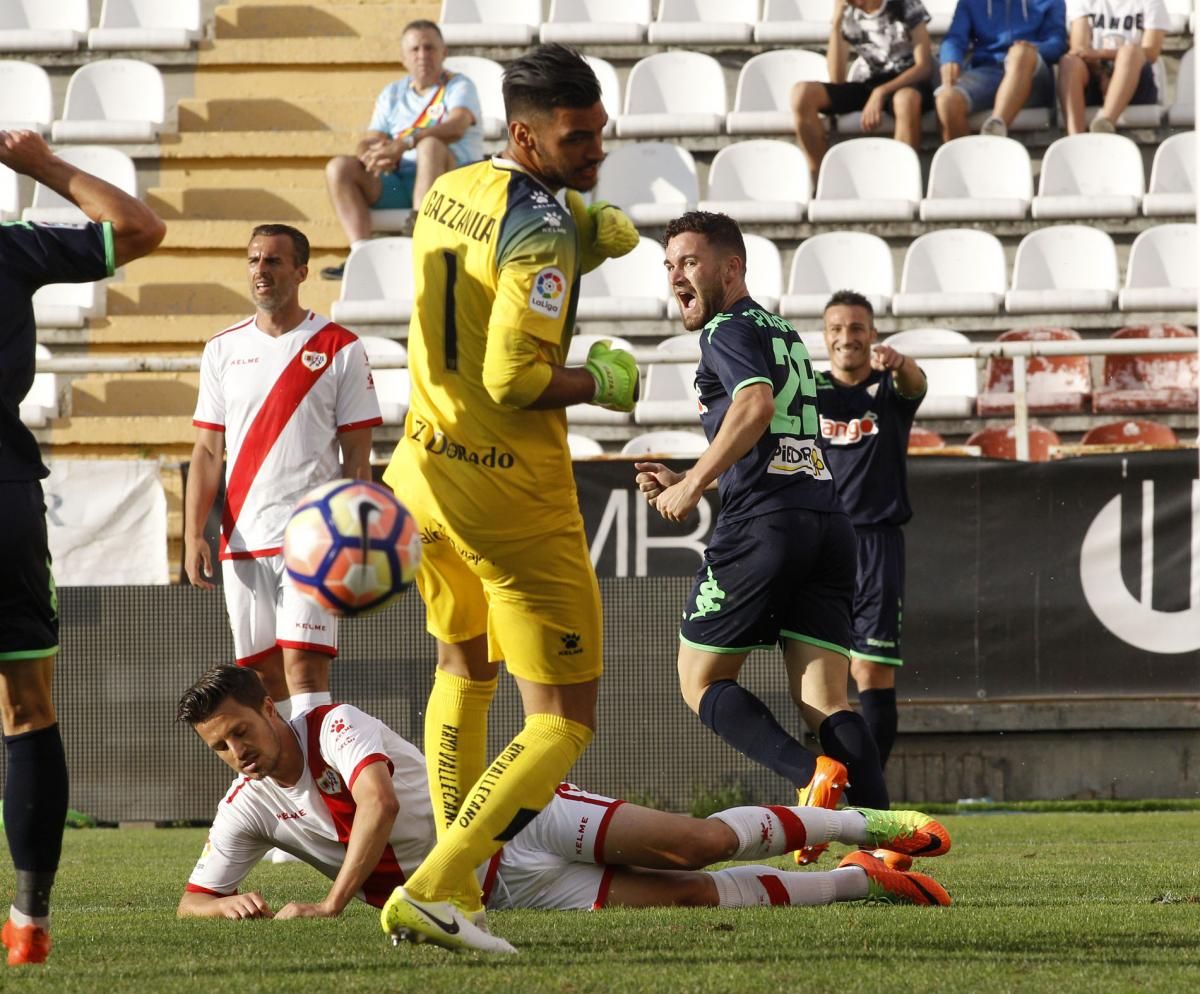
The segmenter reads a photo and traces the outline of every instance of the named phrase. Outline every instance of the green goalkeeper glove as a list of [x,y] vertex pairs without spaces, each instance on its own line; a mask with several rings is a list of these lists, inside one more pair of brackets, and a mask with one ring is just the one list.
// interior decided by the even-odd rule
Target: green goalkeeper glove
[[611,341],[606,339],[591,345],[584,366],[596,381],[596,389],[591,403],[612,410],[624,412],[632,411],[639,396],[639,371],[633,356],[625,350],[611,348]]
[[606,202],[597,202],[587,207],[581,194],[573,190],[568,190],[566,196],[567,205],[570,210],[578,232],[581,249],[581,268],[584,273],[590,272],[599,266],[605,259],[624,256],[638,244],[639,236],[636,228],[627,216],[618,208]]

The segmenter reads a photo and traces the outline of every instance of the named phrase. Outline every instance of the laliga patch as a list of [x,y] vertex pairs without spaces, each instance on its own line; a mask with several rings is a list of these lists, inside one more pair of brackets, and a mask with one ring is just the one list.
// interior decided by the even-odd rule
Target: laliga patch
[[306,350],[301,352],[301,360],[304,366],[312,372],[316,372],[322,369],[328,363],[328,358],[326,354],[322,352],[315,352]]
[[528,302],[529,309],[550,318],[558,318],[562,313],[566,298],[567,283],[562,271],[553,267],[548,267],[541,270],[534,279]]

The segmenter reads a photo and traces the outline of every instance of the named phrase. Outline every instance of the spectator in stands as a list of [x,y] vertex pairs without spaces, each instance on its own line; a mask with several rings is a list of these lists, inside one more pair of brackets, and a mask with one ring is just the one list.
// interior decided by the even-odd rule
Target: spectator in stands
[[255,667],[279,707],[295,713],[329,701],[329,660],[337,654],[337,619],[299,594],[283,569],[283,533],[295,503],[312,488],[341,477],[369,479],[372,428],[382,422],[364,346],[354,334],[299,304],[300,288],[308,274],[309,242],[302,232],[283,224],[266,224],[253,229],[247,251],[247,276],[256,313],[213,337],[203,350],[199,394],[193,421],[197,432],[187,476],[184,505],[184,567],[192,585],[212,590],[213,558],[204,532],[226,462],[220,552],[223,586],[238,665]]
[[905,568],[905,546],[901,526],[911,518],[905,471],[909,432],[927,386],[925,375],[914,360],[879,342],[870,301],[857,292],[841,290],[832,296],[824,309],[824,337],[831,364],[831,374],[818,372],[817,406],[820,419],[822,449],[833,474],[842,507],[850,517],[856,531],[857,571],[854,597],[850,671],[857,686],[862,713],[878,746],[881,766],[886,764],[897,732],[895,676],[902,663],[901,637]]
[[1091,122],[1090,131],[1112,133],[1117,119],[1129,104],[1155,104],[1160,97],[1152,67],[1161,53],[1165,34],[1171,24],[1163,0],[1067,0],[1069,51],[1060,61],[1058,83],[1060,100],[1069,134],[1079,134],[1085,129],[1085,105],[1100,105],[1101,109]]
[[[386,86],[379,96],[365,137],[353,155],[336,156],[326,165],[326,181],[331,201],[352,248],[371,235],[370,209],[407,209],[419,204],[435,179],[447,171],[482,158],[482,113],[475,85],[465,74],[448,72],[444,67],[447,49],[438,25],[428,20],[415,20],[406,25],[401,35],[401,55],[410,74]],[[321,270],[325,279],[342,279],[345,264]],[[414,213],[404,234],[410,234]]]
[[1061,58],[1067,47],[1064,0],[979,0],[958,0],[948,33],[939,48],[941,83],[935,94],[943,141],[967,135],[969,114],[990,107],[990,114],[980,128],[982,134],[1004,136],[1017,114],[1026,104],[1049,108],[1054,102],[1054,80],[1051,66]]
[[41,480],[48,475],[33,434],[18,418],[19,407],[34,379],[36,334],[32,302],[34,291],[48,283],[89,282],[111,276],[117,267],[152,252],[166,234],[162,221],[139,200],[57,158],[39,135],[28,131],[0,132],[0,163],[42,184],[77,205],[91,221],[81,225],[6,224],[0,227],[0,412],[0,492],[5,510],[0,550],[5,566],[0,592],[4,621],[0,637],[0,706],[8,765],[4,794],[4,829],[16,875],[16,892],[1,934],[9,965],[44,963],[50,951],[49,902],[61,852],[63,827],[68,807],[68,772],[51,691],[58,641],[58,604],[50,562]]
[[[805,153],[815,181],[827,147],[826,129],[820,114],[843,114],[861,110],[862,131],[869,133],[877,129],[885,112],[895,117],[895,138],[919,149],[922,113],[934,107],[932,82],[934,65],[927,25],[930,17],[920,0],[835,0],[827,58],[830,83],[803,81],[794,85],[791,96],[797,140]],[[847,73],[848,49],[856,56]]]

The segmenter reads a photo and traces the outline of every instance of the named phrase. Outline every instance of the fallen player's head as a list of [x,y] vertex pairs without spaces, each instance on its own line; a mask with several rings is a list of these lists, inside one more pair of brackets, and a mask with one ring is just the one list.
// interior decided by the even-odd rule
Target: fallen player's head
[[251,668],[220,664],[208,670],[182,696],[177,707],[177,720],[188,723],[214,752],[237,773],[256,780],[276,773],[283,749],[279,726],[283,724],[257,673]]
[[688,331],[703,328],[712,318],[745,294],[746,251],[743,237],[737,222],[726,214],[703,211],[690,211],[669,222],[664,233],[665,266],[670,290],[677,301],[684,326]]

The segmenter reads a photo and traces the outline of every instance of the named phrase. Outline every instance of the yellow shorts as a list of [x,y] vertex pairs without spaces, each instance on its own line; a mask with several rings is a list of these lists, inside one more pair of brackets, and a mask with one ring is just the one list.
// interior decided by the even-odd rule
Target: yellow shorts
[[580,683],[598,678],[602,671],[602,621],[599,591],[582,523],[558,533],[511,541],[489,540],[485,548],[475,548],[437,518],[408,507],[422,527],[422,557],[416,581],[427,611],[427,631],[443,642],[456,643],[487,634],[490,660],[503,660],[512,675],[552,686]]

